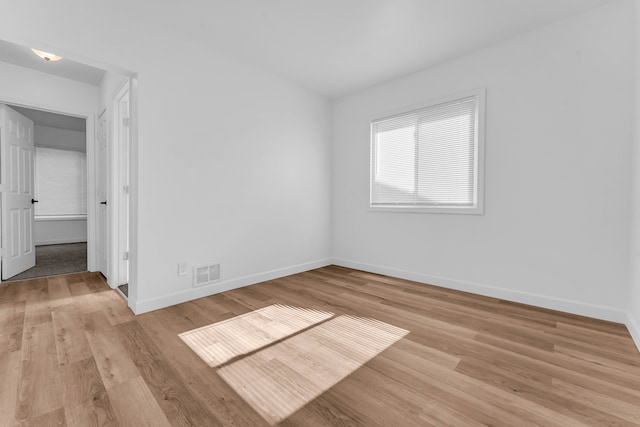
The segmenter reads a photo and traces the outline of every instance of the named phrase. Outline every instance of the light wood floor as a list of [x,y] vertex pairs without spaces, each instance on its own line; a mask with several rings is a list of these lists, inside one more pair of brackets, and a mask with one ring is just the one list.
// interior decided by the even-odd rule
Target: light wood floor
[[[89,273],[0,284],[0,425],[109,426],[265,426],[273,424],[296,426],[356,425],[371,426],[471,426],[478,425],[509,426],[640,425],[640,356],[624,326],[332,266],[205,298],[135,317],[117,292],[109,289],[100,275]],[[191,346],[210,339],[208,350],[218,349],[207,364],[186,342],[192,338]]]

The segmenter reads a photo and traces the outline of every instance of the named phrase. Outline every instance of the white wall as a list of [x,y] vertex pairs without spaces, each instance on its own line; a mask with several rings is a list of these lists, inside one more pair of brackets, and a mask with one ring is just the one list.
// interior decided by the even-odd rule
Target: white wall
[[[163,70],[140,74],[139,211],[139,285],[140,311],[211,292],[206,288],[190,293],[192,276],[177,277],[177,261],[187,261],[189,273],[194,266],[221,263],[223,283],[214,289],[221,290],[303,270],[328,263],[330,230],[329,218],[330,190],[329,163],[329,113],[326,101],[277,78],[223,58],[217,58],[211,63],[200,56],[179,59],[178,64],[164,64]],[[190,72],[171,84],[171,76],[181,75],[185,62],[190,63]]]
[[86,132],[75,131],[66,129],[60,129],[48,126],[34,125],[34,144],[37,146],[59,149],[63,149],[82,152],[86,152]]
[[[0,74],[2,78],[0,82],[0,101],[6,103],[34,107],[38,109],[48,110],[74,116],[85,116],[90,111],[93,115],[97,107],[99,90],[97,87],[6,63],[0,61]],[[87,124],[87,133],[92,123],[91,119]]]
[[[76,59],[91,58],[137,72],[139,79],[138,187],[139,197],[137,247],[137,300],[133,304],[134,310],[141,312],[216,291],[322,265],[328,262],[330,228],[329,105],[324,99],[280,78],[238,62],[200,43],[197,24],[165,12],[161,3],[149,10],[148,3],[119,0],[103,3],[64,0],[55,4],[41,0],[34,3],[14,2],[3,9],[3,15],[11,16],[0,29],[0,37],[14,42],[39,41],[42,47]],[[192,290],[191,276],[177,277],[178,261],[186,261],[190,267],[212,262],[221,263],[223,282],[218,286]]]
[[[337,101],[334,107],[332,250],[336,263],[479,293],[624,322],[628,283],[628,249],[631,135],[633,99],[630,89],[634,83],[632,2],[616,2],[418,73],[364,91]],[[485,215],[409,214],[368,211],[369,127],[371,116],[476,87],[487,87]]]
[[49,219],[40,219],[36,218],[35,223],[35,230],[34,234],[36,246],[41,245],[46,245],[68,243],[83,242],[87,242],[87,219],[62,220],[58,219],[53,220]]
[[[631,220],[631,246],[630,251],[631,257],[629,304],[628,303],[629,317],[627,324],[628,328],[635,340],[637,346],[640,350],[640,78],[636,77],[635,88],[635,104],[633,149],[631,158],[633,171],[631,201],[632,201]],[[636,20],[636,31],[635,38],[636,42],[635,61],[635,70],[636,76],[640,70],[640,5],[636,4],[635,14]]]

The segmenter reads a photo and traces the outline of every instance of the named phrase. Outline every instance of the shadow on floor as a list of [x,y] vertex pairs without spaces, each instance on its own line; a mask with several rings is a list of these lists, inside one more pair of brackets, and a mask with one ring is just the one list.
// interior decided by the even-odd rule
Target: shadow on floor
[[128,284],[126,284],[118,286],[118,288],[123,295],[128,298]]

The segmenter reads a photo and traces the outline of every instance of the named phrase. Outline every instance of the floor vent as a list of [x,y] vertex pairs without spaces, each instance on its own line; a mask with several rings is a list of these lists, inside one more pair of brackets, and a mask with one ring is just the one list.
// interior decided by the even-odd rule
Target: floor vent
[[220,280],[220,264],[216,264],[212,265],[198,267],[194,267],[194,287],[202,286],[208,284],[215,282]]

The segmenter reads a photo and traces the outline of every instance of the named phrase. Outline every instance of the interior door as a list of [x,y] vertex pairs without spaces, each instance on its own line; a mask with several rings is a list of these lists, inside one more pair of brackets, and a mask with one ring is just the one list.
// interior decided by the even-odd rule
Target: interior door
[[107,184],[108,180],[108,126],[106,109],[97,116],[96,125],[96,141],[97,145],[96,154],[96,174],[97,200],[99,204],[97,210],[97,255],[98,269],[108,280],[108,263],[109,243],[107,226],[108,222],[107,196],[108,192]]
[[7,279],[28,269],[35,266],[34,223],[34,159],[34,129],[33,122],[5,105],[0,105],[0,124],[2,128],[0,146],[1,158],[0,163],[2,184],[1,233],[1,238],[3,250],[2,259],[2,280]]

